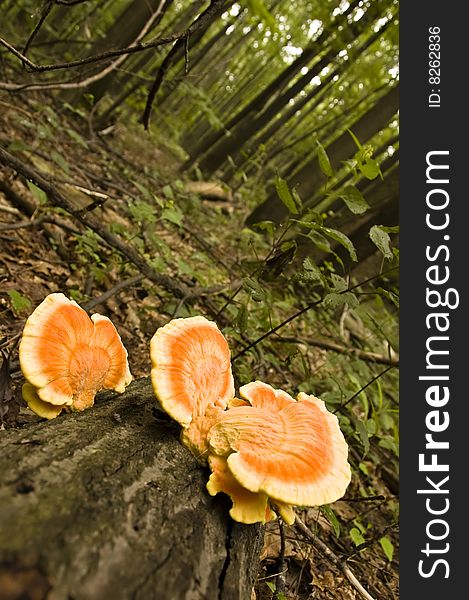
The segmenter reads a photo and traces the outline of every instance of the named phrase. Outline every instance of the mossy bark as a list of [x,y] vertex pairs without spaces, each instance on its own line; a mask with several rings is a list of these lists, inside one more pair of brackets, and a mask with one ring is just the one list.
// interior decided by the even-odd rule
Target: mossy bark
[[101,394],[93,408],[79,414],[66,414],[54,420],[0,432],[0,599],[98,600],[180,600],[249,600],[256,571],[261,538],[260,527],[235,524],[228,515],[229,501],[221,495],[211,498],[205,489],[208,473],[178,441],[179,427],[158,409],[148,379],[133,382],[123,395]]

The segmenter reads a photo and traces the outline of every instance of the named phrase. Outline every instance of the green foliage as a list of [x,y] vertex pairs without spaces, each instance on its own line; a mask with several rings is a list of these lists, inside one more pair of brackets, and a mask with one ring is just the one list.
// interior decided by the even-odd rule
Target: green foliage
[[31,300],[18,291],[13,289],[7,291],[8,296],[9,294],[12,309],[15,314],[19,314],[26,311],[30,311],[32,306]]
[[334,171],[331,165],[330,160],[325,149],[321,143],[317,140],[317,149],[319,165],[322,172],[328,177],[333,177]]
[[394,546],[391,540],[387,536],[383,536],[385,537],[380,538],[379,542],[387,559],[391,562],[393,560],[394,550]]
[[279,197],[288,209],[290,213],[295,214],[295,215],[299,214],[302,208],[298,195],[295,196],[290,190],[288,184],[285,180],[278,176],[277,177],[275,183],[276,190]]
[[340,537],[341,531],[340,523],[333,509],[328,505],[323,505],[320,509],[322,513],[326,518],[332,526],[335,535],[338,539]]
[[47,202],[47,194],[40,188],[30,181],[27,181],[27,185],[29,189],[32,193],[36,199],[39,205],[45,205]]
[[276,584],[273,582],[265,582],[268,587],[274,595],[275,600],[287,600],[287,599],[286,595],[282,592],[278,592],[277,589]]
[[358,527],[352,527],[349,533],[351,539],[355,545],[355,546],[359,546],[365,543],[365,538],[364,538],[362,533]]
[[352,185],[347,185],[338,195],[345,203],[349,209],[353,214],[362,214],[368,210],[369,206],[362,194],[356,187]]
[[385,228],[381,226],[375,225],[370,229],[369,236],[372,241],[387,260],[393,260],[393,253],[391,247],[391,240],[388,231],[394,228]]

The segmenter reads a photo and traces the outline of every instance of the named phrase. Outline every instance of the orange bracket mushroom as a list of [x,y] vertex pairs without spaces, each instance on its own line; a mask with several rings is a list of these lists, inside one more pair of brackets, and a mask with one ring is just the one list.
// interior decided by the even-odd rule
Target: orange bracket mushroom
[[106,317],[96,314],[90,317],[78,304],[60,293],[53,293],[46,297],[27,320],[19,347],[20,366],[26,381],[23,387],[23,396],[29,407],[37,414],[48,419],[56,417],[63,410],[82,411],[92,406],[96,393],[102,389],[112,389],[118,392],[123,392],[132,379],[127,360],[127,352],[112,322]]
[[293,524],[295,517],[292,505],[315,506],[332,502],[343,496],[351,478],[350,466],[347,461],[348,448],[335,415],[328,411],[323,401],[303,393],[295,400],[285,392],[258,381],[243,386],[239,390],[243,400],[235,398],[228,344],[216,325],[202,317],[174,320],[157,330],[151,341],[152,379],[153,389],[163,408],[183,426],[181,440],[200,461],[207,462],[212,472],[206,487],[212,496],[222,491],[231,497],[233,504],[230,514],[233,519],[245,523],[266,522],[276,517],[273,506],[288,524]]

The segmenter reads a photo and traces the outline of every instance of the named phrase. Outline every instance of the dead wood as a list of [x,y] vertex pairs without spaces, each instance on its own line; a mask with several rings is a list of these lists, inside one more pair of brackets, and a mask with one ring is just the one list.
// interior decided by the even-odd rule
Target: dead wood
[[67,414],[56,419],[0,432],[0,599],[97,600],[155,600],[249,600],[257,569],[261,536],[259,527],[235,524],[228,515],[229,502],[222,495],[212,498],[205,489],[208,474],[178,441],[179,427],[157,408],[149,380],[142,379],[132,383],[124,394],[103,393],[93,408],[82,413]]

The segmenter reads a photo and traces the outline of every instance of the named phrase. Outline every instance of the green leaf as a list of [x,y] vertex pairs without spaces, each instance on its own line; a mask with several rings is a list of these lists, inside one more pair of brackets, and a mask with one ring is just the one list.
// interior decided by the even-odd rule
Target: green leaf
[[27,185],[29,189],[38,201],[39,205],[43,205],[47,203],[47,194],[40,188],[30,181],[27,181]]
[[292,195],[299,212],[302,212],[303,208],[303,205],[302,200],[297,191],[295,188],[292,188],[291,193]]
[[50,155],[53,161],[60,167],[61,167],[64,172],[68,174],[70,173],[70,169],[69,165],[63,156],[56,151],[52,150]]
[[247,277],[249,278],[245,278],[243,283],[245,288],[251,295],[254,301],[258,302],[262,302],[265,297],[265,292],[263,288],[259,283],[259,282],[252,278]]
[[349,185],[338,195],[345,203],[349,209],[353,214],[362,214],[370,207],[361,193],[354,185]]
[[162,189],[162,193],[164,194],[166,198],[170,199],[174,199],[174,194],[172,189],[170,185],[165,185]]
[[324,297],[323,301],[325,306],[331,309],[335,309],[344,304],[345,304],[351,308],[355,308],[359,303],[357,298],[352,292],[348,292],[342,293],[331,292]]
[[333,272],[330,276],[333,291],[338,293],[343,292],[348,289],[348,285],[346,280],[340,276],[334,273]]
[[367,179],[372,180],[381,175],[381,170],[379,165],[376,160],[371,158],[367,158],[365,162],[358,165],[360,171]]
[[177,207],[175,207],[162,209],[161,218],[175,224],[176,225],[181,227],[183,219],[183,214]]
[[296,204],[295,200],[292,195],[286,181],[277,175],[275,183],[276,190],[279,197],[287,208],[292,214],[298,214],[300,211]]
[[235,326],[239,333],[245,333],[247,328],[249,312],[246,305],[242,304],[239,308],[235,320]]
[[388,233],[399,233],[400,228],[399,225],[393,226],[385,226],[381,225],[380,228],[384,231]]
[[12,308],[15,313],[20,313],[25,310],[30,310],[32,305],[31,301],[25,296],[16,290],[8,290],[7,292],[10,297],[11,301]]
[[324,252],[331,252],[332,250],[329,241],[321,234],[317,231],[312,230],[314,231],[310,231],[307,237],[312,240],[316,247]]
[[136,221],[141,224],[147,223],[152,224],[156,222],[156,217],[153,206],[146,202],[142,200],[137,200],[129,205],[129,211]]
[[182,259],[178,259],[178,270],[181,274],[190,276],[191,277],[196,277],[196,273],[190,264],[186,261]]
[[379,541],[382,548],[389,562],[390,561],[391,562],[393,558],[394,551],[394,547],[390,539],[386,536],[383,536]]
[[340,524],[334,511],[327,505],[323,505],[320,509],[328,521],[331,525],[336,536],[338,539],[340,536]]
[[20,140],[14,140],[8,144],[7,148],[10,152],[23,151],[29,151],[31,147],[27,145],[27,144]]
[[322,226],[320,229],[324,234],[330,237],[338,242],[348,250],[350,257],[354,262],[358,262],[356,251],[352,242],[346,235],[341,232],[337,230]]
[[314,264],[310,257],[306,257],[303,262],[303,269],[301,272],[297,273],[296,278],[301,282],[312,282],[310,281],[319,282],[323,287],[326,285],[326,281],[321,269]]
[[350,537],[355,545],[355,546],[359,546],[364,543],[365,543],[365,540],[362,534],[359,530],[359,529],[355,527],[351,529],[349,533]]
[[363,457],[367,454],[370,448],[369,436],[365,425],[362,420],[356,418],[355,422],[356,428],[360,438],[363,448],[364,452]]
[[333,169],[330,162],[329,158],[325,149],[319,141],[317,141],[318,151],[318,156],[319,166],[322,172],[328,177],[332,177],[334,173]]
[[70,128],[66,128],[65,130],[68,134],[70,138],[71,138],[81,146],[86,149],[88,149],[88,145],[84,138],[77,132],[74,130]]
[[397,307],[395,308],[399,308],[399,296],[395,293],[389,290],[387,290],[381,287],[379,287],[374,290],[376,291],[379,295],[384,297],[387,299]]
[[253,223],[253,227],[258,228],[258,229],[267,231],[271,236],[275,233],[277,226],[277,224],[272,221],[266,220],[265,221],[261,221],[254,224]]
[[390,245],[391,242],[389,234],[380,227],[382,226],[374,225],[369,232],[369,237],[386,259],[391,260],[393,256]]

